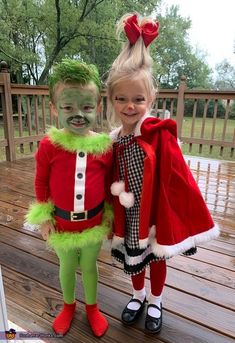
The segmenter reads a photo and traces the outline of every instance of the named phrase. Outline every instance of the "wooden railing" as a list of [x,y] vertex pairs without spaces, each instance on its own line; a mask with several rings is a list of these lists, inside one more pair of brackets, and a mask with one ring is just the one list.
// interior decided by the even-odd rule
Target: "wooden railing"
[[[198,154],[204,155],[206,149],[208,155],[213,153],[213,157],[217,156],[221,156],[226,159],[234,159],[235,137],[235,113],[232,113],[232,104],[235,100],[235,91],[197,90],[191,90],[187,89],[185,77],[181,77],[178,89],[160,89],[157,95],[155,103],[152,110],[152,114],[163,118],[170,117],[176,120],[179,139],[183,142],[183,149],[185,153]],[[40,140],[45,133],[47,126],[52,124],[58,126],[58,122],[51,116],[49,108],[49,94],[47,86],[16,85],[10,82],[10,76],[5,62],[1,62],[0,81],[0,159],[5,159],[9,161],[13,161],[27,154],[31,154],[37,147]],[[97,117],[96,130],[107,130],[105,108],[106,98],[105,89],[102,93],[104,105],[104,110],[101,116]]]

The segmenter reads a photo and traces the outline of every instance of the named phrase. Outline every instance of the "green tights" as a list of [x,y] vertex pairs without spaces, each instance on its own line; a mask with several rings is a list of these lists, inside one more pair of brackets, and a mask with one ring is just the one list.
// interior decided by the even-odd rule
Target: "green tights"
[[97,244],[69,251],[65,251],[61,249],[56,248],[55,250],[60,262],[60,267],[59,274],[60,282],[63,294],[64,302],[68,304],[72,304],[75,299],[76,275],[76,271],[79,266],[81,271],[86,304],[96,304],[97,288],[98,278],[97,259],[101,248],[102,242],[98,242]]

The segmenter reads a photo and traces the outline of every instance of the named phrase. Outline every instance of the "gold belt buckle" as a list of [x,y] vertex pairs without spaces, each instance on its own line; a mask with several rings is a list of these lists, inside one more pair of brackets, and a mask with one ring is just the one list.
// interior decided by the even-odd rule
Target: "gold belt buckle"
[[75,221],[80,221],[87,220],[88,218],[88,212],[86,209],[86,211],[78,213],[78,212],[71,211],[70,214],[70,221],[74,222]]

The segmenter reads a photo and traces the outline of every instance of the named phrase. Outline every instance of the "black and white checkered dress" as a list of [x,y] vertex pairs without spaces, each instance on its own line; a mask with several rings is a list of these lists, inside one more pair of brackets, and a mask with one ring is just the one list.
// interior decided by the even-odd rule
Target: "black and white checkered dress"
[[[152,260],[158,260],[156,256],[152,252],[151,245],[144,249],[140,249],[139,242],[139,221],[140,201],[142,186],[143,173],[145,153],[137,143],[134,137],[134,133],[130,135],[120,137],[114,147],[116,153],[118,157],[120,180],[124,181],[127,176],[128,180],[128,192],[132,192],[134,195],[134,205],[130,208],[125,208],[125,236],[124,243],[119,247],[111,250],[112,256],[124,265],[124,271],[128,274],[139,274]],[[117,145],[122,147],[124,149],[118,149]],[[127,175],[125,175],[125,166],[127,171]]]

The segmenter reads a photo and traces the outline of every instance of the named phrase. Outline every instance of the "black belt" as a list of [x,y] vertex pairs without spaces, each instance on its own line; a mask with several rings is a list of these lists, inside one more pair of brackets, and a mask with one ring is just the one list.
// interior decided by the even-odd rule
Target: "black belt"
[[93,209],[82,212],[77,212],[67,211],[59,208],[55,206],[55,210],[54,215],[66,220],[73,221],[80,221],[89,219],[95,216],[103,209],[104,205],[104,201],[102,201],[99,205],[94,208]]

